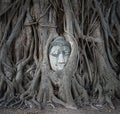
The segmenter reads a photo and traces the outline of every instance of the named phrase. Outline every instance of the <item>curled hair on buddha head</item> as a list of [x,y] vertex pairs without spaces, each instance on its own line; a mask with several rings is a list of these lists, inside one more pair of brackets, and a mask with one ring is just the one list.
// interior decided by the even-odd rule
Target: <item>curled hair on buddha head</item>
[[59,47],[63,46],[66,46],[71,47],[69,42],[65,40],[65,38],[63,36],[59,36],[57,37],[50,43],[49,48],[49,52],[50,50],[53,46],[61,46]]

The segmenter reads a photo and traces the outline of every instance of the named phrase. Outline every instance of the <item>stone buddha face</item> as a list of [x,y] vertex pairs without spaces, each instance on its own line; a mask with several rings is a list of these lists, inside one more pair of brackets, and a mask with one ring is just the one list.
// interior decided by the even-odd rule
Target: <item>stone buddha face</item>
[[71,49],[69,42],[68,42],[62,37],[61,36],[57,37],[54,41],[51,42],[49,49],[49,59],[52,70],[56,71],[60,71],[64,69],[65,65],[66,65],[70,55]]

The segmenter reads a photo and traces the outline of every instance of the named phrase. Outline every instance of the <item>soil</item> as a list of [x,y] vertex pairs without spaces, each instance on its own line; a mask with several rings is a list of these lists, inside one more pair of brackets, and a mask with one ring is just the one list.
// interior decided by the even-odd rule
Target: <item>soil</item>
[[120,101],[116,102],[115,105],[116,109],[112,109],[106,105],[107,106],[103,105],[105,106],[103,107],[99,105],[92,105],[84,107],[82,107],[78,109],[74,109],[58,108],[50,109],[50,107],[46,109],[41,110],[39,109],[34,109],[36,108],[32,109],[34,108],[28,109],[0,109],[0,114],[120,114]]
[[103,110],[94,110],[90,109],[92,110],[86,109],[87,110],[81,109],[77,110],[69,109],[62,108],[58,108],[56,109],[48,109],[44,110],[32,109],[21,110],[21,109],[16,110],[10,109],[4,109],[0,110],[0,114],[109,114],[107,113],[112,114],[120,114],[120,110],[112,110],[110,109],[105,111]]

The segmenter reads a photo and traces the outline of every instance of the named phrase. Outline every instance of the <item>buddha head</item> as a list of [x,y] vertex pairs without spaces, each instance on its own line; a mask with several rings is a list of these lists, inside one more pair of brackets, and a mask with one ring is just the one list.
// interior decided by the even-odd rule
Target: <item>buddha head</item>
[[56,71],[60,71],[63,70],[68,61],[71,51],[71,47],[69,43],[69,42],[66,41],[64,37],[60,36],[58,37],[57,37],[50,43],[49,50],[49,57],[50,65],[52,69],[52,70]]

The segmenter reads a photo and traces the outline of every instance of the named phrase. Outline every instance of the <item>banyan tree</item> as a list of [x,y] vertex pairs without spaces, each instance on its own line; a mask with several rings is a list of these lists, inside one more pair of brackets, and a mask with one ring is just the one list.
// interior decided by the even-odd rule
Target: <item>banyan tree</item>
[[68,108],[76,108],[83,104],[88,105],[92,103],[101,105],[108,104],[111,108],[115,108],[113,102],[114,99],[120,99],[120,12],[120,0],[0,0],[0,107],[44,107],[49,106],[53,107],[62,106]]

